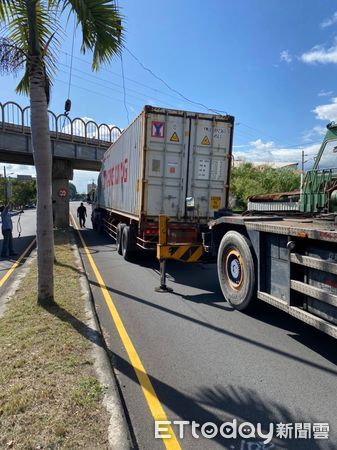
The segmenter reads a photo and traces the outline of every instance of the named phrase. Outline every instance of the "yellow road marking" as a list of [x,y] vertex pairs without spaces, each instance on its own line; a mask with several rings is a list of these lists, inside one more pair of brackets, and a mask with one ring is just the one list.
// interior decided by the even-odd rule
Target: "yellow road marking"
[[19,257],[12,265],[3,277],[1,278],[0,283],[0,288],[1,288],[11,275],[14,271],[19,265],[22,260],[26,255],[35,243],[36,242],[36,238],[33,239],[33,240]]
[[[154,420],[159,420],[168,421],[167,417],[150,380],[135,348],[128,334],[111,296],[107,289],[103,279],[94,261],[72,214],[70,213],[73,224],[78,233],[86,255],[92,268],[98,283],[99,284],[104,298],[123,344],[133,367]],[[171,427],[167,424],[167,432],[171,437],[162,439],[167,450],[181,450],[181,447]]]

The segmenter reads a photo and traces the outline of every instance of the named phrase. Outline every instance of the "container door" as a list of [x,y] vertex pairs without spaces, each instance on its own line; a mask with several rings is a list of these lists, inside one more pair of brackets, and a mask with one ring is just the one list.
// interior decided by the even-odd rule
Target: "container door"
[[189,157],[189,164],[188,171],[189,175],[187,191],[187,196],[192,198],[194,204],[193,217],[205,220],[214,216],[214,212],[222,208],[227,207],[227,197],[229,186],[229,180],[232,125],[228,122],[216,120],[216,116],[207,118],[201,115],[191,119],[191,147]]
[[186,114],[177,114],[175,115],[167,113],[147,113],[146,140],[147,143],[145,151],[146,158],[145,169],[145,178],[147,181],[145,185],[144,200],[144,213],[149,216],[153,216],[157,217],[160,214],[165,214],[172,218],[181,219],[185,213],[185,200],[187,177],[186,178],[187,166],[187,159],[189,144],[189,119],[186,118]]

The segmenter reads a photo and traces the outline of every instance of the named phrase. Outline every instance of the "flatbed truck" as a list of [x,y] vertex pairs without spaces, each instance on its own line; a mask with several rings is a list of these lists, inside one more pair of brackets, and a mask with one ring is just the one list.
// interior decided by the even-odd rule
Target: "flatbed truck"
[[300,192],[279,194],[266,200],[265,196],[255,196],[244,215],[234,214],[226,210],[226,214],[217,213],[217,217],[209,222],[209,231],[202,236],[205,252],[216,257],[219,283],[224,297],[234,308],[242,311],[251,308],[258,299],[268,303],[336,338],[337,332],[337,170],[334,166],[336,160],[337,144],[337,124],[332,123],[327,126],[327,132],[314,163],[313,169],[306,174]]

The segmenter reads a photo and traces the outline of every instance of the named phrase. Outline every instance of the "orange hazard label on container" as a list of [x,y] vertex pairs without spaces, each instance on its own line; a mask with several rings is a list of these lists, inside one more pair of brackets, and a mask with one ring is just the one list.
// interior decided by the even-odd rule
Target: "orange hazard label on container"
[[175,142],[179,142],[179,138],[176,132],[174,132],[171,137],[170,140],[170,141]]
[[217,210],[221,208],[221,197],[219,196],[211,196],[210,199],[210,209],[212,209]]
[[210,142],[208,137],[207,135],[202,139],[201,144],[202,145],[210,145]]

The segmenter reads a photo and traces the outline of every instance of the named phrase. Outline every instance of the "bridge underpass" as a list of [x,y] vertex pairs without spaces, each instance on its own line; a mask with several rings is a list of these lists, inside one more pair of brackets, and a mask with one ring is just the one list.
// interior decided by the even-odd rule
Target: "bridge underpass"
[[[73,170],[99,171],[104,153],[107,149],[120,135],[121,131],[118,127],[105,124],[98,124],[92,120],[86,121],[78,117],[72,119],[64,114],[55,115],[52,111],[48,111],[49,117],[49,125],[51,140],[51,149],[53,157],[52,184],[52,193],[56,227],[67,227],[69,223],[69,180],[73,180]],[[5,163],[34,165],[31,140],[30,117],[30,106],[22,107],[14,102],[0,103],[0,161]]]

